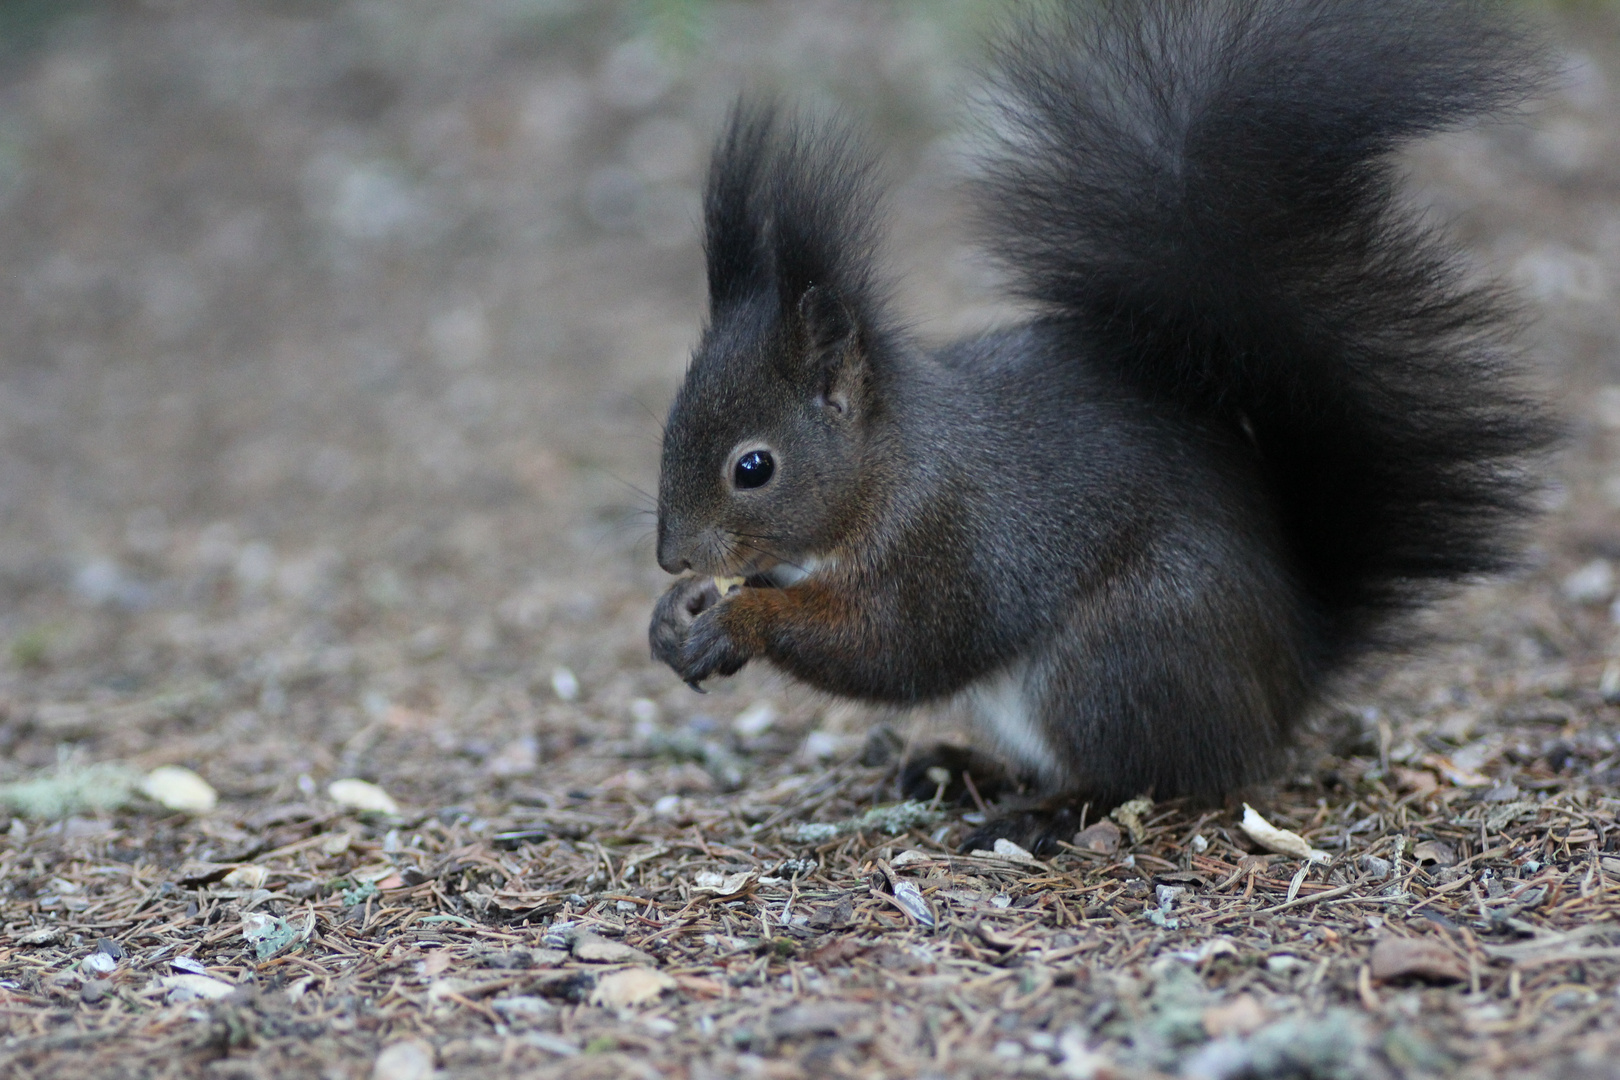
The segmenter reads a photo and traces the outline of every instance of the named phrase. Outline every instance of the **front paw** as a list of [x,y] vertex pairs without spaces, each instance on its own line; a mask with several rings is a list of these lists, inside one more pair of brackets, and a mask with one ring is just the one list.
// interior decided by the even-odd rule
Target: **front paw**
[[694,576],[678,580],[656,604],[649,629],[649,641],[653,658],[681,672],[683,651],[695,620],[719,602],[720,595],[712,577]]
[[670,664],[682,678],[695,688],[705,679],[713,675],[730,675],[741,669],[752,656],[737,644],[725,628],[721,619],[726,606],[720,605],[704,611],[692,622],[681,650],[678,662]]

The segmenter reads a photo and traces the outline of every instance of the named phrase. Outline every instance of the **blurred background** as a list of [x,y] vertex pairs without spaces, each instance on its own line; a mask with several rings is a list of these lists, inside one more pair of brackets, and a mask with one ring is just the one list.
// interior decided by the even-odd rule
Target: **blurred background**
[[[704,304],[695,222],[707,141],[739,88],[773,88],[863,117],[887,145],[896,225],[890,249],[904,308],[924,335],[943,336],[1007,315],[959,223],[964,77],[1000,0],[467,0],[453,5],[425,0],[8,0],[0,10],[0,780],[72,761],[182,762],[199,770],[228,798],[284,797],[338,775],[364,775],[421,804],[520,795],[549,766],[596,739],[742,709],[754,700],[827,733],[817,753],[857,747],[861,726],[757,671],[700,700],[645,658],[648,605],[665,584],[648,545],[659,419],[681,374]],[[1574,429],[1532,587],[1585,569],[1592,640],[1607,633],[1620,501],[1620,322],[1620,54],[1611,6],[1533,7],[1556,28],[1567,74],[1532,120],[1449,137],[1413,155],[1418,197],[1455,226],[1483,267],[1520,285],[1538,319],[1527,340]],[[1502,648],[1521,642],[1528,591],[1513,600]]]

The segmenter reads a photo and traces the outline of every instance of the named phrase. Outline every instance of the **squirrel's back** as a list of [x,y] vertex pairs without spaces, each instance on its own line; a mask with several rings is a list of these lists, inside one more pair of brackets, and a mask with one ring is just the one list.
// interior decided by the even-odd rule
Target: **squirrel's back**
[[1404,141],[1517,105],[1536,85],[1539,60],[1526,35],[1499,5],[1471,0],[1097,0],[1031,19],[1001,42],[994,74],[994,150],[987,156],[981,216],[987,244],[1056,333],[1069,335],[1076,355],[1117,372],[1144,393],[1240,428],[1253,440],[1297,576],[1322,618],[1329,664],[1374,638],[1389,614],[1432,596],[1435,585],[1506,566],[1535,492],[1525,463],[1552,438],[1552,427],[1517,382],[1506,307],[1496,289],[1472,282],[1457,255],[1398,197],[1393,153]]

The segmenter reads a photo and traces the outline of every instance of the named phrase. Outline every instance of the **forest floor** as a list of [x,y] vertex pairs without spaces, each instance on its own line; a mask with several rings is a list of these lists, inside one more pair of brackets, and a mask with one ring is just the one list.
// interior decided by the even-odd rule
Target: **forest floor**
[[[1594,1077],[1615,1075],[1620,1054],[1620,650],[1613,605],[1620,557],[1620,21],[1597,12],[1556,24],[1568,61],[1563,87],[1527,120],[1447,138],[1412,155],[1415,189],[1486,267],[1524,290],[1529,353],[1571,431],[1525,573],[1467,591],[1438,610],[1422,654],[1385,658],[1343,693],[1284,781],[1245,796],[1258,813],[1326,854],[1324,862],[1266,852],[1240,825],[1242,810],[1153,805],[1097,822],[1054,857],[957,854],[975,811],[896,802],[896,761],[953,720],[840,705],[753,668],[699,698],[646,658],[645,620],[665,581],[647,545],[659,421],[696,332],[704,298],[693,221],[706,141],[739,86],[772,85],[865,115],[891,144],[901,301],[930,338],[984,326],[1008,314],[960,228],[957,94],[984,4],[809,2],[588,4],[551,0],[82,4],[45,27],[12,3],[0,28],[26,37],[0,65],[0,857],[0,1075],[8,1077],[978,1077]],[[190,768],[219,795],[212,810],[177,814],[141,792],[162,766]]]

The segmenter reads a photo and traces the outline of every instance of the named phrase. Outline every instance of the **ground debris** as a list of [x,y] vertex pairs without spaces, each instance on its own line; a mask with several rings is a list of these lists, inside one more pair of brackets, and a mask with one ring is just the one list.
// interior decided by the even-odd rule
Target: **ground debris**
[[[1414,621],[1431,646],[1373,660],[1275,781],[1243,795],[1290,849],[1255,840],[1240,809],[1140,799],[1112,811],[1078,805],[1070,844],[967,855],[959,845],[1005,806],[896,801],[905,756],[961,719],[943,703],[909,716],[820,698],[753,666],[694,695],[646,655],[647,616],[663,584],[627,490],[656,491],[656,420],[694,337],[703,282],[693,226],[715,107],[750,82],[875,103],[878,142],[941,148],[941,93],[961,61],[952,4],[641,3],[492,0],[472,6],[285,0],[267,4],[30,4],[26,21],[74,12],[60,32],[17,33],[0,131],[8,258],[0,263],[0,428],[7,527],[0,538],[0,1076],[35,1077],[644,1080],[1059,1077],[1063,1080],[1601,1077],[1620,1059],[1620,653],[1616,645],[1620,422],[1613,293],[1620,22],[1601,4],[1572,13],[1571,81],[1536,118],[1401,155],[1443,217],[1460,207],[1470,245],[1534,288],[1537,354],[1571,421],[1530,566]],[[897,154],[909,177],[894,240],[927,304],[976,326],[993,322],[939,171],[952,153]],[[189,795],[149,785],[183,761]]]

